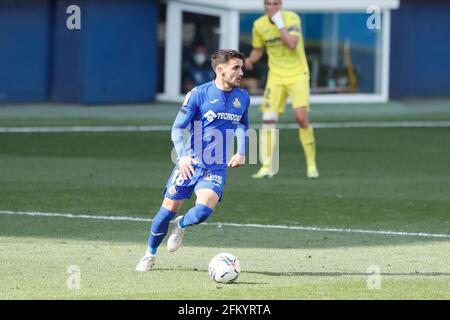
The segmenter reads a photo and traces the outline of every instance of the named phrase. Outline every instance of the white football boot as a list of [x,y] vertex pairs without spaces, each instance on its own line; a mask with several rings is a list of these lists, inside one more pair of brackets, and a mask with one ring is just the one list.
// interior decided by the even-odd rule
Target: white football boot
[[310,165],[308,166],[307,167],[307,177],[310,179],[317,179],[319,177],[319,173],[317,169],[316,165]]
[[264,178],[266,177],[271,178],[275,175],[272,171],[270,167],[262,166],[257,173],[253,174],[252,177],[252,178],[259,179]]
[[154,256],[146,254],[143,258],[141,258],[136,267],[135,270],[141,272],[146,272],[151,270],[154,266],[156,262],[156,256]]
[[174,221],[174,227],[171,235],[168,240],[167,245],[168,250],[169,252],[173,252],[179,249],[181,246],[184,235],[185,229],[179,227],[179,220],[184,216],[178,216]]

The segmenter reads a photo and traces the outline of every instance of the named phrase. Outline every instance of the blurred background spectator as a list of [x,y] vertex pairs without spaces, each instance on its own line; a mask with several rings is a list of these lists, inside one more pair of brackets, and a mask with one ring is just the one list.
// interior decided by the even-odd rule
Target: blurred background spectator
[[192,88],[196,86],[207,82],[213,80],[215,76],[210,64],[210,55],[206,47],[203,44],[199,43],[194,46],[190,60],[183,64],[183,92],[185,93],[189,92]]

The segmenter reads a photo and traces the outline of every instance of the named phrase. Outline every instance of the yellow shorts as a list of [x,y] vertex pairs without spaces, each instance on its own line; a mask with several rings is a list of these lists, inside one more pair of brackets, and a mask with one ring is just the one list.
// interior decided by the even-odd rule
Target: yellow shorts
[[294,109],[306,106],[309,112],[309,99],[310,91],[309,76],[301,76],[298,81],[292,82],[292,80],[288,81],[278,79],[274,79],[269,76],[264,93],[264,101],[260,108],[260,112],[275,112],[280,114],[284,113],[286,102],[288,97],[291,97],[292,103],[292,108]]

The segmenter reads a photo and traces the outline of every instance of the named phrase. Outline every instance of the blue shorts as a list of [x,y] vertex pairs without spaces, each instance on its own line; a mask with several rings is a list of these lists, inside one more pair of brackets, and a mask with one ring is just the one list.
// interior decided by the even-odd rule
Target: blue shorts
[[222,192],[226,181],[226,169],[219,169],[213,170],[205,169],[195,165],[193,165],[195,172],[191,179],[183,180],[179,174],[179,168],[177,163],[167,182],[163,192],[164,196],[172,200],[180,200],[188,198],[191,198],[193,191],[200,189],[209,189],[215,191],[218,196],[220,201],[222,196]]

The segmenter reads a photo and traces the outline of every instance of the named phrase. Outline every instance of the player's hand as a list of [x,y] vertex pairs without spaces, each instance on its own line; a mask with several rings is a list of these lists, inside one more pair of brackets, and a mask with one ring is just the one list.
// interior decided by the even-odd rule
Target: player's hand
[[232,167],[232,168],[236,167],[240,167],[244,165],[245,163],[245,156],[238,154],[234,154],[228,163],[228,167]]
[[253,64],[251,60],[249,59],[251,58],[246,58],[244,61],[244,66],[246,70],[253,70]]
[[270,10],[269,17],[273,23],[277,26],[278,29],[281,29],[285,27],[284,22],[282,18],[282,13],[279,9],[278,11],[272,12]]
[[190,179],[192,178],[195,172],[194,166],[192,165],[198,162],[194,159],[190,157],[183,157],[179,159],[178,164],[181,178],[185,180]]

